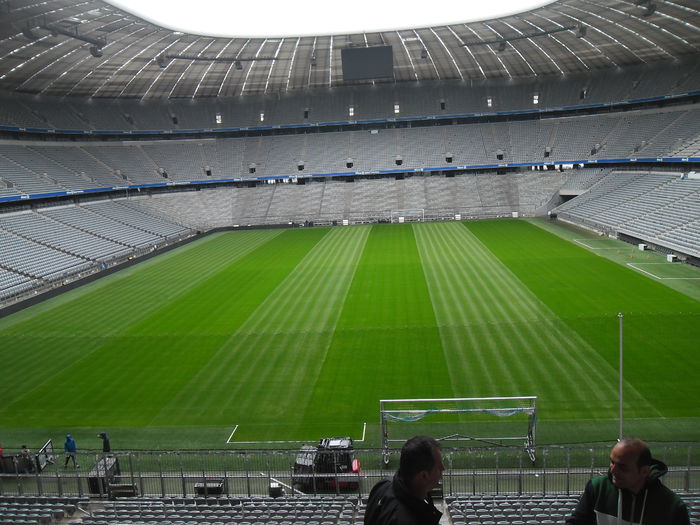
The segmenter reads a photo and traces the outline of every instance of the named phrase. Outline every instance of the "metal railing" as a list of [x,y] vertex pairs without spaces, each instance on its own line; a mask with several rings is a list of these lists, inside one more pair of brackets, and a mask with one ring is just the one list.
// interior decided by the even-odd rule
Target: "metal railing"
[[[294,467],[297,454],[296,450],[254,450],[191,452],[135,451],[104,455],[100,453],[80,453],[77,458],[80,468],[74,468],[72,462],[65,468],[63,455],[59,453],[41,471],[35,463],[18,455],[8,462],[7,452],[3,465],[5,472],[0,474],[0,495],[15,495],[105,497],[119,495],[159,497],[249,497],[270,495],[273,487],[290,497],[312,494],[356,494],[364,497],[378,480],[392,476],[398,465],[398,453],[393,451],[388,465],[383,464],[382,449],[358,449],[353,452],[363,468],[358,473],[296,472]],[[590,477],[607,471],[609,446],[595,447],[537,447],[537,460],[533,465],[524,449],[512,447],[486,448],[443,448],[444,471],[441,491],[446,495],[477,494],[579,494]],[[700,492],[700,443],[658,445],[651,446],[654,456],[669,465],[669,472],[663,479],[665,484],[679,492]]]

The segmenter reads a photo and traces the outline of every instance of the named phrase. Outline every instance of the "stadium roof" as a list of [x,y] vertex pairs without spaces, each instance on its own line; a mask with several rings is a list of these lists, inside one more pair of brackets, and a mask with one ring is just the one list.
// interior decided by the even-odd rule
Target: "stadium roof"
[[700,50],[700,3],[696,0],[559,0],[527,12],[490,20],[410,29],[330,35],[279,37],[216,37],[188,34],[160,27],[99,0],[0,0],[0,91],[51,96],[68,96],[106,98],[191,98],[283,93],[287,91],[347,85],[342,72],[341,49],[351,47],[392,46],[394,79],[398,82],[445,80],[480,82],[487,79],[534,79],[547,76],[586,73],[697,57]]
[[264,16],[256,2],[233,2],[229,0],[197,0],[196,7],[191,3],[168,0],[106,0],[107,2],[160,26],[183,32],[204,35],[228,37],[262,37],[340,35],[351,33],[388,31],[417,27],[424,27],[491,19],[522,12],[551,3],[554,0],[490,0],[486,2],[472,2],[456,5],[454,0],[432,0],[429,5],[420,0],[402,0],[399,7],[396,1],[353,0],[352,4],[334,9],[328,9],[328,0],[269,0],[268,6],[274,16]]

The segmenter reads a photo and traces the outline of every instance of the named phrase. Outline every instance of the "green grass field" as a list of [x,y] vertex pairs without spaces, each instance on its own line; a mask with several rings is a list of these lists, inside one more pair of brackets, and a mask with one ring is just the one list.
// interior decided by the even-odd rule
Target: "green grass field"
[[700,280],[689,281],[690,293],[682,293],[647,275],[523,220],[485,221],[217,233],[0,320],[0,356],[4,371],[0,389],[0,441],[8,450],[26,442],[34,449],[50,437],[60,444],[65,433],[72,432],[83,449],[99,447],[96,431],[108,430],[116,449],[235,448],[240,441],[313,440],[332,434],[358,438],[367,422],[366,446],[378,446],[378,400],[386,398],[469,397],[538,395],[539,443],[574,443],[611,440],[617,437],[619,312],[624,313],[626,430],[653,441],[700,441],[699,385]]

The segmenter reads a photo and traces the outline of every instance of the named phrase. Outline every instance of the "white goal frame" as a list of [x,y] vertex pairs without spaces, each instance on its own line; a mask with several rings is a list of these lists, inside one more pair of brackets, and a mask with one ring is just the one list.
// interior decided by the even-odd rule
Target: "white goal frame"
[[417,209],[409,209],[391,210],[390,218],[392,223],[419,222],[425,222],[425,210],[416,208]]
[[[537,396],[517,396],[515,397],[447,398],[388,399],[380,400],[380,427],[384,462],[388,464],[390,452],[390,443],[405,443],[405,437],[396,438],[389,435],[389,423],[412,423],[437,414],[485,414],[501,418],[524,414],[528,423],[523,425],[523,432],[506,435],[468,435],[460,433],[454,433],[444,436],[432,435],[439,441],[461,442],[478,441],[493,445],[502,445],[504,441],[520,441],[531,460],[535,461],[536,426],[537,420]],[[469,424],[465,422],[457,424],[466,429]]]

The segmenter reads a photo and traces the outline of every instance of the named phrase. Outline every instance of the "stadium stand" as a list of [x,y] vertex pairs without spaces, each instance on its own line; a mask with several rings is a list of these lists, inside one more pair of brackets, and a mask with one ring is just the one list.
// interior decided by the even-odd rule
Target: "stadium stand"
[[113,170],[90,155],[80,147],[62,146],[44,146],[40,147],[34,146],[28,146],[27,148],[32,154],[45,157],[71,172],[83,180],[87,180],[99,187],[110,186],[120,183],[114,175]]
[[28,212],[24,214],[15,215],[5,218],[0,218],[0,227],[21,236],[79,257],[96,261],[103,261],[115,256],[124,255],[130,251],[125,246],[51,219],[39,213]]
[[666,173],[612,170],[582,195],[553,209],[560,218],[589,226],[601,231],[624,234],[651,242],[671,250],[678,250],[696,257],[700,255],[700,180],[681,178],[679,173],[672,174]]
[[[25,146],[0,144],[0,177],[20,193],[39,193],[62,190],[117,186],[124,183],[143,184],[167,181],[192,181],[214,179],[248,178],[374,172],[399,168],[407,171],[446,166],[479,166],[498,162],[498,151],[502,152],[502,161],[513,163],[570,163],[601,158],[656,157],[668,155],[671,150],[689,149],[700,134],[700,109],[680,108],[511,122],[473,123],[446,126],[335,132],[295,135],[273,135],[250,137],[128,142],[94,145],[90,143],[57,146],[35,143]],[[345,165],[348,158],[355,160],[351,169]],[[452,163],[446,161],[446,153],[452,153]],[[400,167],[395,161],[399,156],[402,161]]]
[[143,231],[129,225],[121,225],[106,217],[100,216],[87,207],[72,206],[49,209],[42,212],[50,218],[80,230],[89,231],[99,236],[129,247],[140,247],[147,246],[156,241],[156,236]]
[[21,167],[48,180],[60,188],[65,189],[73,190],[97,187],[87,176],[77,174],[72,172],[44,155],[44,149],[32,149],[32,147],[0,145],[0,155],[2,155],[16,165]]
[[[463,525],[496,524],[503,525],[546,524],[563,523],[573,510],[580,495],[560,494],[554,493],[548,494],[507,494],[461,495],[445,497],[445,502],[452,525]],[[700,499],[697,494],[681,494],[688,507],[692,525],[700,522]]]
[[[692,36],[675,35],[673,24],[693,10],[685,6],[683,15],[665,16],[662,24],[641,14],[623,13],[628,20],[642,20],[645,29],[660,28],[672,41],[643,36],[663,56],[654,60],[649,49],[635,50],[627,38],[638,33],[624,28],[604,45],[575,36],[571,40],[586,46],[583,55],[567,46],[564,60],[519,35],[504,54],[489,51],[493,63],[475,76],[451,59],[460,78],[332,86],[310,81],[301,89],[225,93],[197,97],[166,90],[152,96],[131,95],[125,85],[112,92],[59,93],[60,98],[44,95],[62,83],[45,85],[43,69],[12,85],[12,72],[32,69],[31,61],[68,45],[62,42],[30,41],[21,31],[22,24],[7,24],[6,40],[19,41],[22,51],[4,46],[0,61],[27,60],[26,68],[13,63],[0,74],[0,126],[6,128],[0,144],[0,196],[25,200],[0,205],[0,298],[5,304],[63,284],[215,228],[313,223],[323,225],[388,222],[400,215],[435,220],[544,215],[548,210],[564,220],[612,235],[622,235],[700,259],[700,180],[680,176],[689,170],[668,167],[700,155],[699,63],[695,21],[682,22]],[[118,497],[9,496],[7,491],[33,491],[34,473],[0,480],[0,524],[115,525],[126,524],[355,525],[363,522],[364,502],[358,495],[313,497]],[[579,496],[555,492],[534,494],[459,494],[444,497],[445,523],[453,525],[561,524]],[[553,70],[548,74],[501,68],[522,42],[553,63],[581,63],[580,72]],[[109,35],[116,52],[104,58],[110,72],[85,73],[86,78],[134,73],[134,64],[118,66],[119,44]],[[700,524],[700,494],[686,493],[692,524]],[[637,61],[617,65],[613,40]],[[38,490],[63,492],[61,472]],[[466,50],[462,38],[448,45],[434,31],[432,39],[446,49]],[[417,61],[411,38],[401,37],[407,59]],[[301,74],[307,78],[333,71],[309,66]],[[142,66],[171,77],[144,54]],[[635,164],[642,158],[660,160],[658,170]],[[692,48],[678,57],[672,44]],[[662,2],[658,10],[678,8],[674,2]],[[17,11],[39,11],[41,2]],[[628,2],[624,8],[635,9],[645,2]],[[597,64],[592,54],[600,55],[608,66]],[[560,169],[562,164],[576,164],[578,169]],[[142,43],[128,35],[129,46]],[[79,487],[89,478],[74,477]],[[507,162],[525,166],[505,168]],[[0,10],[11,5],[0,0]]]
[[88,154],[92,156],[99,162],[110,168],[120,183],[144,184],[162,181],[158,173],[158,166],[144,154],[143,149],[137,145],[126,143],[119,143],[112,145],[104,145],[94,146],[85,144],[83,148]]
[[107,525],[129,523],[145,524],[153,523],[193,525],[198,524],[246,523],[305,524],[322,523],[344,525],[362,524],[363,507],[357,497],[331,496],[306,497],[299,496],[292,498],[280,498],[276,499],[264,497],[250,498],[144,498],[99,502],[81,505],[78,513],[72,513],[71,524],[98,525]]
[[87,499],[74,497],[30,496],[0,496],[0,525],[47,525],[61,523],[75,515],[81,506],[87,506]]
[[151,252],[155,249],[193,235],[194,231],[152,210],[133,203],[110,201],[89,202],[82,206],[66,205],[41,207],[12,213],[0,214],[0,240],[3,249],[0,255],[0,300],[7,300],[38,288],[56,287],[75,279],[98,271],[118,261],[123,261],[133,256]]
[[[210,228],[297,223],[330,224],[390,221],[394,211],[413,210],[427,220],[541,215],[569,196],[578,196],[552,210],[561,218],[587,227],[638,238],[665,249],[698,257],[697,181],[679,179],[679,171],[633,172],[592,167],[580,170],[544,170],[540,167],[643,155],[655,158],[676,151],[691,151],[700,136],[700,111],[690,104],[599,114],[572,115],[526,120],[483,122],[476,120],[444,126],[353,129],[315,133],[161,140],[111,142],[75,141],[61,143],[16,141],[0,143],[0,194],[5,195],[44,195],[59,191],[82,193],[91,189],[114,191],[121,200],[98,205],[80,199],[77,205],[58,200],[53,207],[35,205],[21,213],[10,206],[0,228],[31,253],[46,249],[59,253],[55,267],[38,269],[4,255],[0,266],[5,272],[2,297],[12,296],[36,284],[78,274],[97,264],[151,251],[163,243]],[[125,199],[120,185],[175,184],[223,180],[252,181],[247,184],[203,186],[194,192],[162,194],[146,192]],[[439,170],[449,164],[459,167],[494,166],[503,162],[538,165],[540,170],[517,170],[502,174],[458,170],[448,177]],[[399,170],[401,176],[383,174]],[[346,174],[354,178],[336,180]]]
[[426,220],[451,219],[459,212],[463,217],[506,216],[511,217],[513,212],[532,216],[542,209],[564,180],[565,173],[529,171],[523,173],[498,176],[471,173],[447,177],[440,175],[417,174],[400,180],[392,178],[357,179],[352,183],[330,179],[307,182],[303,185],[287,183],[267,184],[254,187],[222,187],[210,189],[204,188],[197,192],[175,193],[134,200],[143,206],[174,217],[179,221],[198,229],[239,225],[301,223],[308,221],[318,224],[340,223],[344,219],[351,219],[353,223],[389,221],[393,210],[424,210]]
[[3,246],[3,252],[2,256],[3,266],[8,267],[17,272],[35,278],[55,279],[63,277],[71,272],[78,272],[89,268],[89,263],[81,258],[57,251],[37,243],[12,234],[0,232],[0,240]]
[[[0,524],[38,524],[47,525],[61,523],[80,525],[150,524],[154,523],[192,525],[234,523],[303,525],[307,524],[346,525],[362,524],[366,501],[353,496],[331,496],[257,497],[248,498],[212,497],[126,498],[108,501],[74,497],[54,497],[0,496]],[[578,499],[578,494],[553,494],[484,494],[447,496],[437,504],[446,513],[442,521],[454,525],[512,525],[562,523],[573,509]],[[700,496],[691,493],[681,495],[688,506],[692,525],[700,524]]]
[[[365,97],[362,86],[337,86],[331,95],[325,90],[288,94],[278,99],[256,95],[246,96],[244,100],[233,98],[224,102],[200,100],[194,102],[178,100],[141,102],[126,100],[83,100],[76,97],[68,103],[57,104],[50,100],[2,94],[0,106],[0,124],[44,128],[106,130],[211,129],[260,125],[260,111],[264,109],[266,125],[284,125],[292,123],[316,123],[386,118],[396,102],[400,102],[402,117],[451,115],[503,111],[529,110],[533,108],[533,92],[539,95],[538,108],[557,108],[582,104],[601,104],[661,96],[681,95],[695,88],[700,82],[700,68],[695,60],[690,59],[676,64],[657,64],[653,67],[638,67],[614,72],[615,82],[595,74],[545,78],[535,82],[525,79],[515,82],[494,81],[467,85],[455,81],[424,82],[419,85],[375,86],[371,97]],[[349,106],[354,106],[355,116],[348,118]],[[303,117],[303,108],[309,108],[308,119]],[[223,121],[218,125],[215,117],[218,113]],[[489,96],[493,100],[492,107],[487,106]],[[441,109],[439,101],[445,101],[445,110]],[[580,97],[585,87],[585,99]]]
[[579,195],[586,192],[591,187],[601,180],[604,176],[610,172],[610,168],[590,168],[585,170],[574,170],[569,173],[566,180],[559,190],[561,195]]
[[452,523],[456,525],[466,525],[488,523],[512,524],[535,523],[541,524],[552,523],[563,523],[566,516],[570,514],[578,499],[578,495],[559,495],[554,493],[549,495],[487,495],[459,496],[447,497],[446,503]]
[[32,289],[38,284],[37,280],[25,275],[4,268],[0,268],[0,299],[25,292]]

